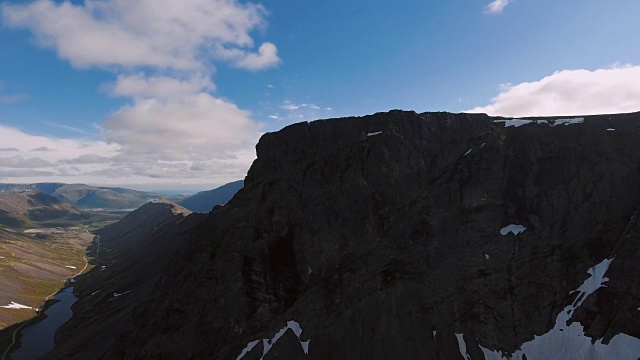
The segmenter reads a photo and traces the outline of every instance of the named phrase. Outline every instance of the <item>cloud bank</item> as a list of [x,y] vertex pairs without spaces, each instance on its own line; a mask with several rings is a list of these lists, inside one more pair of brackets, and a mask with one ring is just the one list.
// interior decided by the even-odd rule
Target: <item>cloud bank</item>
[[540,80],[513,85],[509,84],[503,85],[500,93],[492,99],[489,105],[475,108],[465,111],[475,113],[486,113],[490,115],[511,117],[534,116],[544,116],[587,115],[631,112],[640,111],[640,66],[631,66],[627,65],[595,70],[565,70],[556,72]]
[[3,4],[2,11],[4,22],[10,27],[30,29],[41,46],[55,50],[61,58],[67,60],[77,67],[130,67],[146,66],[155,68],[174,69],[190,71],[207,69],[212,58],[227,58],[226,53],[233,52],[233,65],[254,70],[270,67],[278,63],[277,50],[273,44],[266,42],[261,45],[257,52],[251,51],[255,44],[249,32],[266,27],[264,16],[266,12],[263,6],[251,3],[243,4],[233,0],[87,0],[82,4],[74,4],[68,1],[57,3],[51,0],[39,0],[26,4]]
[[[31,149],[44,147],[58,150],[40,154],[42,159],[56,165],[47,170],[59,175],[109,178],[109,182],[137,180],[188,182],[198,181],[218,184],[243,177],[255,156],[253,148],[260,134],[261,125],[252,120],[249,112],[239,108],[230,101],[215,96],[216,86],[212,80],[216,63],[225,63],[232,67],[253,72],[275,67],[281,62],[276,45],[269,42],[256,43],[252,34],[265,32],[267,11],[262,5],[229,0],[88,0],[78,3],[38,0],[28,3],[5,3],[0,7],[3,22],[7,27],[31,30],[39,47],[50,49],[77,68],[98,68],[115,73],[114,81],[99,88],[105,95],[130,99],[129,103],[106,118],[100,129],[101,140],[86,144],[83,151],[59,159],[53,154],[83,147],[71,140],[30,137]],[[35,164],[36,160],[20,154],[10,154],[23,157],[0,160]],[[12,142],[2,146],[25,149]],[[21,132],[23,139],[30,136]],[[29,179],[9,179],[24,181]]]

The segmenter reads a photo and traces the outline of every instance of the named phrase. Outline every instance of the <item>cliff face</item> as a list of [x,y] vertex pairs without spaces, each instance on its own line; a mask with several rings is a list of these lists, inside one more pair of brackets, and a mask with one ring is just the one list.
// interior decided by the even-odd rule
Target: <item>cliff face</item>
[[533,359],[546,346],[529,343],[539,334],[573,334],[576,327],[583,327],[590,347],[592,338],[616,348],[627,333],[625,348],[634,349],[634,338],[640,338],[640,258],[640,234],[637,230],[640,199],[640,113],[568,119],[509,120],[480,115],[392,111],[365,117],[300,123],[263,136],[256,148],[258,156],[245,179],[244,188],[224,207],[215,207],[204,222],[196,226],[184,244],[183,253],[168,265],[166,276],[155,286],[153,298],[138,309],[132,324],[107,353],[109,358],[322,359],[481,359],[513,354]]

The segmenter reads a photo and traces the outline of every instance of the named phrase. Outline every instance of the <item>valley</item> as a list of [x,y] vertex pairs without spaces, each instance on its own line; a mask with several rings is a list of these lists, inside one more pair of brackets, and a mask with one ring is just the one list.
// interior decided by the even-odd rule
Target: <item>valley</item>
[[[65,313],[71,314],[70,306],[76,297],[74,293],[91,296],[91,300],[112,301],[121,297],[125,300],[117,304],[129,304],[121,312],[132,306],[127,299],[136,299],[135,305],[146,298],[148,289],[139,285],[145,281],[150,284],[148,271],[164,266],[169,256],[179,249],[173,224],[192,213],[186,209],[165,200],[153,201],[131,212],[117,207],[104,209],[79,209],[55,197],[36,190],[25,190],[18,192],[0,192],[0,210],[4,216],[0,222],[0,314],[0,359],[29,359],[50,350],[53,346],[53,335],[61,324],[67,320]],[[127,253],[138,254],[145,251],[145,247],[162,246],[144,260],[134,256],[129,268],[139,268],[140,278],[114,271],[113,263],[126,261]],[[237,191],[237,184],[234,189],[212,190],[206,193],[211,198],[193,197],[204,210],[225,202]],[[156,242],[145,244],[144,237]],[[194,214],[194,218],[202,218],[204,214]],[[113,224],[121,218],[123,223],[119,225]],[[95,304],[86,309],[92,313]],[[126,296],[135,288],[136,294]],[[112,321],[104,320],[107,325]]]
[[86,250],[95,238],[92,232],[121,218],[124,214],[119,210],[84,211],[60,200],[37,190],[27,190],[19,192],[0,192],[0,293],[0,330],[0,353],[4,351],[9,345],[20,339],[20,329],[25,325],[27,320],[32,319],[50,304],[49,300],[72,278],[90,269],[89,259]]

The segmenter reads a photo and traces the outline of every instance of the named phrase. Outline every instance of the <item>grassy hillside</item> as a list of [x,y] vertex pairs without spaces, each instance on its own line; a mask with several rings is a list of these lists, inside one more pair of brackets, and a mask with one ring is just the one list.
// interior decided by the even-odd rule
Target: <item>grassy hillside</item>
[[[85,250],[94,237],[84,228],[48,229],[31,230],[24,233],[5,227],[0,227],[0,329],[29,318],[35,314],[37,308],[52,294],[59,290],[65,280],[82,271],[86,265],[84,258]],[[23,305],[18,308],[11,308],[11,303]]]

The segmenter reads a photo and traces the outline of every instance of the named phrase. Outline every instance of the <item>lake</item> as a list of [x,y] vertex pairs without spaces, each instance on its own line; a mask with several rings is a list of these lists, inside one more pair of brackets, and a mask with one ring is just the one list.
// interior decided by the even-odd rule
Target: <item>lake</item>
[[54,348],[54,335],[58,328],[72,317],[72,313],[71,306],[77,299],[73,292],[73,287],[68,287],[53,297],[59,301],[48,308],[45,312],[47,317],[41,321],[25,327],[22,331],[21,347],[11,355],[11,360],[31,360],[36,359]]

